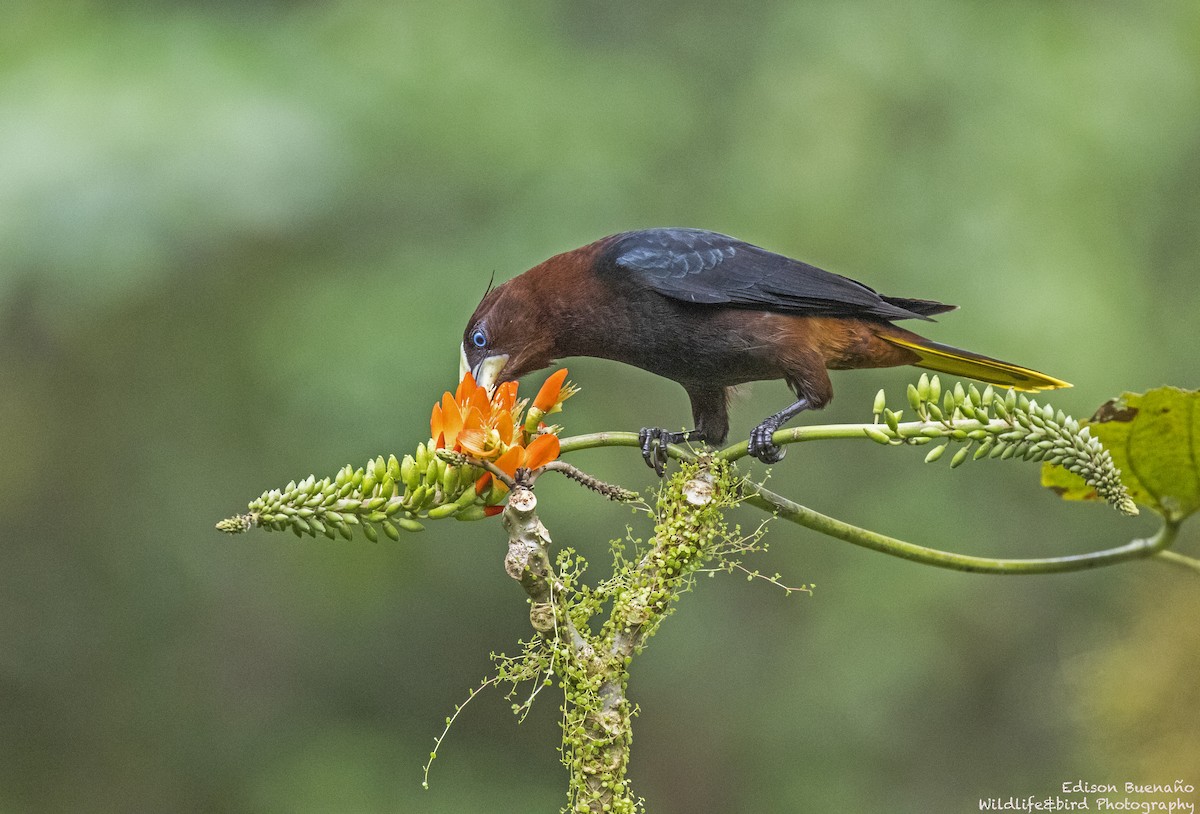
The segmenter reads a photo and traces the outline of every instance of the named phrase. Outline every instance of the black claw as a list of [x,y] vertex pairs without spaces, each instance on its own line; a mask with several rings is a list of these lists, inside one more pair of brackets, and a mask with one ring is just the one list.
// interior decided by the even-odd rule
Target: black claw
[[642,428],[639,433],[639,440],[644,460],[656,473],[660,478],[664,476],[665,468],[668,459],[667,444],[678,443],[685,437],[685,433],[673,433],[661,428]]
[[753,429],[750,435],[748,452],[751,456],[766,464],[774,464],[783,459],[787,449],[773,443],[772,437],[777,428],[773,423],[764,422]]

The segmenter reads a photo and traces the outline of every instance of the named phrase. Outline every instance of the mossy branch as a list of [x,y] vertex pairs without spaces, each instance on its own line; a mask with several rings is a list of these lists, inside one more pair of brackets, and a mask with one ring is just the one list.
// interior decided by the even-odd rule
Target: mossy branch
[[[570,812],[636,812],[642,807],[626,780],[634,711],[625,693],[631,660],[669,612],[678,596],[688,588],[696,570],[715,559],[724,563],[722,541],[729,539],[721,516],[738,491],[726,463],[710,458],[685,468],[663,484],[656,503],[656,534],[636,561],[619,560],[613,578],[599,591],[579,590],[555,571],[550,559],[551,536],[537,515],[537,499],[531,488],[517,484],[502,515],[509,539],[505,565],[506,573],[521,584],[531,603],[529,622],[546,647],[529,649],[516,673],[525,677],[548,671],[556,674],[564,693],[562,760],[570,772]],[[608,619],[597,633],[581,622],[599,612],[604,601],[612,603]]]

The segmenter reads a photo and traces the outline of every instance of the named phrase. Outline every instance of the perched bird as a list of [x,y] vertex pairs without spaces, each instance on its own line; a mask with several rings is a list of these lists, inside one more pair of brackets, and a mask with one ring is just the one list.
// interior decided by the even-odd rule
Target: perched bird
[[551,258],[486,293],[466,326],[461,347],[462,372],[470,371],[487,388],[547,366],[562,357],[590,356],[626,363],[679,382],[690,397],[695,429],[685,433],[650,427],[641,431],[643,457],[661,474],[668,443],[698,440],[721,445],[729,434],[727,399],[732,387],[749,381],[784,379],[797,397],[794,403],[762,421],[750,434],[749,453],[768,464],[782,459],[785,450],[771,442],[774,431],[801,411],[825,407],[834,394],[827,370],[913,365],[1030,392],[1067,386],[1065,382],[1033,370],[934,342],[891,323],[899,319],[924,319],[956,307],[929,300],[882,296],[863,284],[716,232],[686,228],[660,228],[620,233]]

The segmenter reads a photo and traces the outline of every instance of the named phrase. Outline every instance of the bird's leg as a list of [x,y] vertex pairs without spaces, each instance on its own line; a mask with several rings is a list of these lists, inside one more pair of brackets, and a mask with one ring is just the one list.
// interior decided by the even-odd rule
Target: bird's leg
[[684,386],[690,398],[695,428],[689,431],[671,432],[661,428],[643,428],[639,434],[644,460],[662,478],[667,460],[667,445],[683,443],[723,443],[728,434],[727,388],[708,384],[689,384]]
[[805,398],[799,398],[797,402],[769,417],[763,421],[751,431],[749,442],[749,454],[764,463],[771,464],[776,463],[782,459],[786,451],[784,448],[773,443],[772,436],[784,423],[810,407],[810,401]]
[[681,432],[672,432],[662,428],[641,428],[639,435],[640,444],[644,460],[656,473],[660,478],[664,475],[666,463],[668,459],[667,448],[668,444],[677,444],[685,441],[692,440],[695,431]]

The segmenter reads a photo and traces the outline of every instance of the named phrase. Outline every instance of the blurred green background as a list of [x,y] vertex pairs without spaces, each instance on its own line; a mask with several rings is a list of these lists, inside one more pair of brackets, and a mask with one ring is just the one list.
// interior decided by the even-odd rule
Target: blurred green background
[[[1196,318],[1200,261],[1200,4],[1061,2],[510,2],[11,2],[0,35],[0,812],[555,812],[565,797],[553,693],[518,727],[499,693],[487,692],[458,721],[423,792],[420,769],[444,718],[489,669],[488,655],[529,634],[523,594],[503,573],[499,523],[439,523],[398,543],[298,541],[290,535],[220,536],[212,526],[270,486],[412,447],[426,436],[429,406],[455,379],[460,331],[493,272],[502,281],[550,255],[627,228],[680,224],[721,230],[860,279],[887,293],[961,304],[928,332],[936,339],[1033,366],[1077,383],[1051,401],[1082,418],[1119,391],[1200,384]],[[743,811],[950,812],[977,810],[979,797],[1049,795],[1067,781],[1200,784],[1200,606],[1194,577],[1154,562],[1034,579],[975,576],[924,568],[778,524],[757,567],[818,588],[808,599],[735,578],[704,580],[636,663],[630,695],[639,705],[632,777],[654,812]],[[1153,531],[1153,519],[1126,520],[1098,505],[1067,505],[1039,487],[1035,465],[922,466],[920,452],[841,442],[794,449],[774,471],[773,487],[820,510],[913,541],[970,553],[1035,557],[1107,547]],[[577,359],[569,368],[583,390],[562,416],[569,433],[685,423],[688,403],[678,386],[613,364]],[[608,540],[639,519],[564,482],[542,482],[543,518],[560,543],[581,549],[602,575]],[[864,421],[880,385],[900,399],[912,370],[834,374],[839,397],[820,420]],[[644,489],[652,477],[633,451],[602,450],[574,460],[597,475]],[[737,435],[788,401],[782,384],[758,384],[733,409]],[[1179,547],[1197,554],[1196,520]]]

